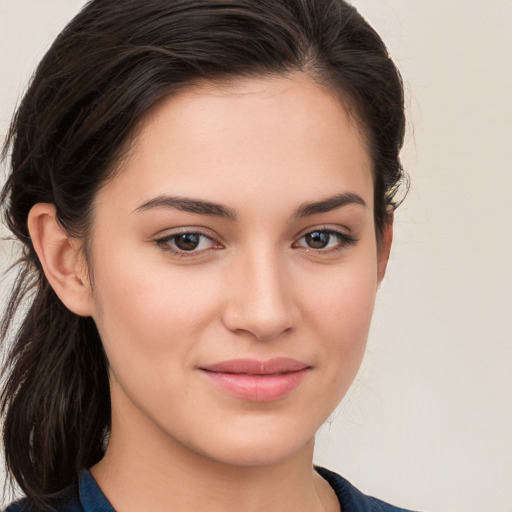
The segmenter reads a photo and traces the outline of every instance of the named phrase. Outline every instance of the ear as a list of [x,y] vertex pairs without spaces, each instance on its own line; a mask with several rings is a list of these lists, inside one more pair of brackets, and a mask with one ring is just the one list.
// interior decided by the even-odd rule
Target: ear
[[80,251],[80,245],[79,241],[70,237],[58,221],[55,206],[47,203],[38,203],[32,207],[28,217],[28,228],[32,243],[39,259],[46,277],[56,294],[68,309],[79,316],[92,316],[92,303],[88,276],[86,270],[86,266]]
[[388,223],[387,221],[381,240],[378,243],[377,252],[378,250],[377,259],[377,264],[378,284],[380,285],[385,275],[386,269],[390,254],[393,237],[393,217],[391,213]]

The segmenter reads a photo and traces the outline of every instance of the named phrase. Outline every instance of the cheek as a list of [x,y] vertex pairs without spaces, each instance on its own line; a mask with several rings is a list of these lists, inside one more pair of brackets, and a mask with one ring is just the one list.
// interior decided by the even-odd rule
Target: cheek
[[95,274],[97,284],[97,314],[95,319],[111,364],[121,357],[126,364],[129,353],[134,365],[142,361],[160,360],[165,353],[185,353],[200,334],[204,326],[216,313],[219,289],[213,275],[193,275],[186,269],[177,270],[167,265],[149,265],[143,261],[139,266],[134,258],[129,267],[121,261],[101,268]]
[[117,410],[127,411],[125,396],[141,410],[156,403],[163,411],[174,400],[157,401],[164,397],[169,397],[171,389],[179,389],[182,398],[188,388],[188,382],[183,380],[184,369],[193,365],[195,342],[198,338],[207,308],[204,300],[188,300],[197,296],[192,287],[176,279],[171,285],[160,270],[150,269],[140,272],[132,268],[130,274],[124,277],[111,271],[108,279],[103,281],[98,294],[101,298],[100,312],[96,321],[112,374],[115,378],[111,382],[116,383],[111,393],[115,396]]
[[318,343],[320,347],[322,360],[326,363],[324,367],[328,369],[326,377],[337,395],[335,401],[341,399],[352,382],[359,368],[365,349],[375,301],[377,286],[377,279],[376,262],[369,264],[359,261],[358,263],[342,269],[320,288],[318,293],[308,299],[311,331],[317,333]]
[[331,278],[321,283],[317,280],[316,292],[313,297],[309,296],[308,300],[311,315],[315,318],[316,328],[321,332],[327,332],[327,339],[346,339],[347,343],[365,339],[368,331],[373,311],[377,288],[377,274],[376,261],[366,264],[359,260],[356,264],[341,268],[335,272],[331,273]]

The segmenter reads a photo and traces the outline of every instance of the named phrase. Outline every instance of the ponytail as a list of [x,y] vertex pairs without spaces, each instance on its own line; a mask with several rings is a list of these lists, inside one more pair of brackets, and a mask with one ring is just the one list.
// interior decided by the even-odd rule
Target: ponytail
[[4,318],[1,331],[2,339],[6,338],[17,312],[32,290],[37,290],[22,324],[14,335],[13,344],[5,364],[8,374],[0,400],[0,410],[4,419],[3,428],[5,457],[8,471],[32,503],[41,508],[45,507],[57,493],[74,482],[79,471],[96,463],[101,459],[110,424],[110,400],[107,364],[98,333],[92,319],[79,317],[65,308],[39,269],[34,280],[27,279],[29,272],[25,263],[25,270],[19,275]]

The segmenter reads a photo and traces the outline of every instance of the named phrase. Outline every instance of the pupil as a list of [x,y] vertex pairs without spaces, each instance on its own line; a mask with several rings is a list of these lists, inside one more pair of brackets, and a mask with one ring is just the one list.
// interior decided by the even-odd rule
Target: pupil
[[200,238],[199,234],[190,233],[186,233],[176,237],[175,242],[177,247],[182,250],[187,251],[196,249],[199,244]]
[[330,234],[323,232],[312,232],[305,236],[308,246],[312,248],[319,249],[324,248],[328,245]]

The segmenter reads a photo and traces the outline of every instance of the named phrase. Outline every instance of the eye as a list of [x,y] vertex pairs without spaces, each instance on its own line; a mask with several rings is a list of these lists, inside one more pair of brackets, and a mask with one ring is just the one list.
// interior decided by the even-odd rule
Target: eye
[[314,250],[327,252],[340,250],[350,245],[355,244],[357,240],[352,236],[337,230],[329,229],[316,229],[305,234],[295,245],[297,247],[302,247]]
[[162,249],[181,256],[192,255],[212,249],[220,248],[220,244],[205,234],[200,232],[187,232],[174,233],[156,240],[157,245],[161,247]]

